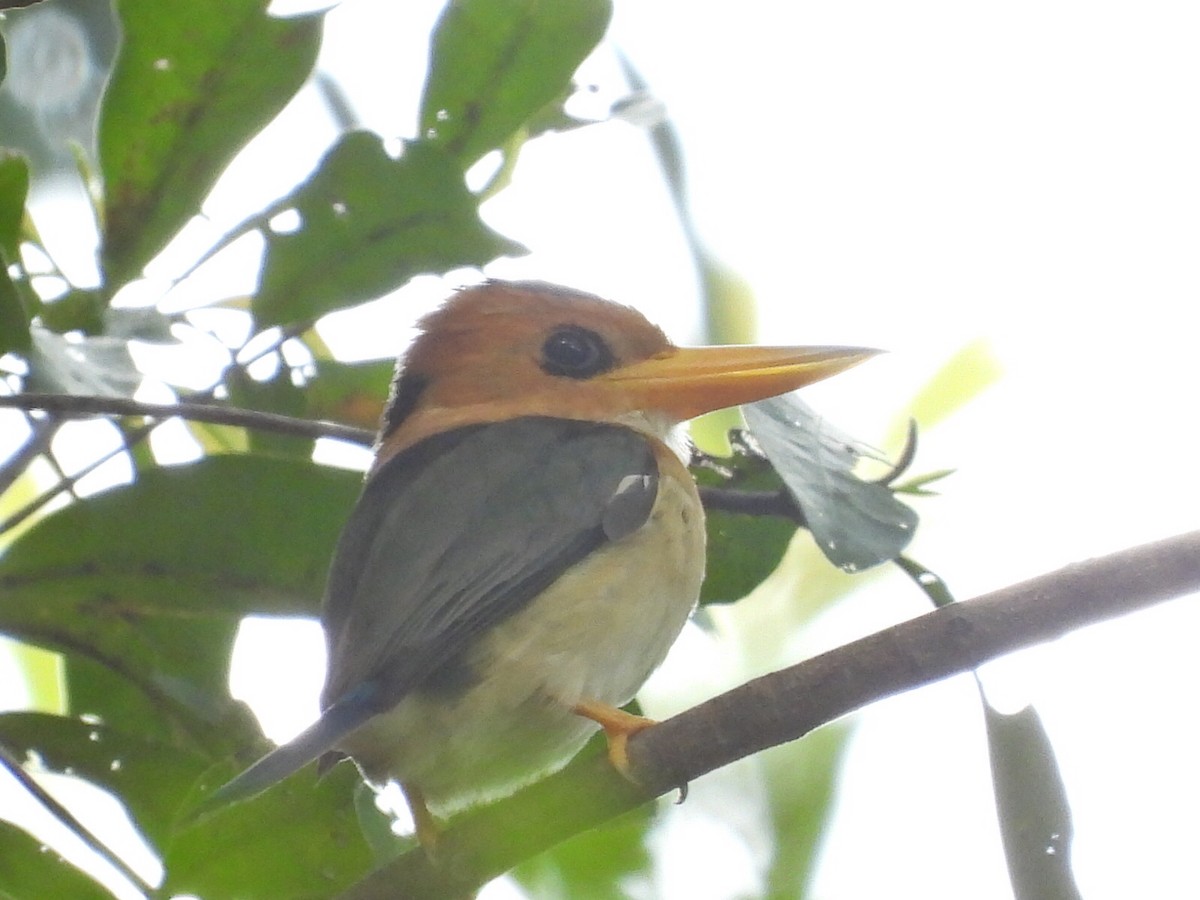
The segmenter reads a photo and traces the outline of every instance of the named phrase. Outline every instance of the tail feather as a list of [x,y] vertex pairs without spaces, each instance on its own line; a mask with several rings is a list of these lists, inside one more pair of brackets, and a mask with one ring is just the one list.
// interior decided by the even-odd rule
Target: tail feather
[[219,788],[206,798],[197,812],[209,812],[228,805],[248,800],[307,765],[333,751],[343,738],[366,722],[378,712],[366,699],[364,691],[355,691],[329,707],[316,722],[291,741],[274,749],[233,779]]

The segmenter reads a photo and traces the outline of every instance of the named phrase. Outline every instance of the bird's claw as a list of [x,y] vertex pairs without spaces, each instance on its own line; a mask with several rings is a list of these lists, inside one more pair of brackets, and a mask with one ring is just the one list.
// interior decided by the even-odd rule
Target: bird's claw
[[572,712],[595,722],[601,726],[607,739],[609,760],[615,769],[630,782],[638,783],[632,773],[627,751],[628,741],[631,736],[656,724],[655,720],[633,714],[612,706],[594,701],[582,701],[571,708]]

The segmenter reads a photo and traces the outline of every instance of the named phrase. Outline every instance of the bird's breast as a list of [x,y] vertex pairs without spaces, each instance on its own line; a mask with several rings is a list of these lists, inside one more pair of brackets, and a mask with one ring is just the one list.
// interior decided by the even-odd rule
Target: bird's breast
[[569,711],[583,699],[619,706],[628,701],[665,657],[697,601],[704,570],[704,518],[694,482],[673,453],[663,445],[658,493],[649,518],[641,528],[596,550],[568,570],[520,610],[495,626],[471,649],[466,660],[473,674],[472,685],[455,694],[416,691],[390,712],[376,717],[348,740],[345,746],[372,780],[394,779],[418,785],[434,811],[449,812],[475,801],[501,796],[564,764],[595,730],[595,725]]
[[597,550],[571,568],[526,607],[495,628],[479,647],[477,670],[503,672],[529,684],[535,684],[549,698],[568,707],[586,698],[619,705],[627,702],[665,657],[697,600],[704,569],[704,518],[691,477],[664,472],[650,517],[640,529]]

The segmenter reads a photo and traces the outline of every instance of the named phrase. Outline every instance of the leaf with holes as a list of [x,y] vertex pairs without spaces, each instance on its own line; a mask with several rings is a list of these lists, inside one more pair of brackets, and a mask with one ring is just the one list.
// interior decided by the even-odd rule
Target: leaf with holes
[[200,208],[200,204],[236,153],[275,117],[306,80],[316,60],[321,34],[321,14],[282,19],[266,14],[267,0],[227,0],[219,4],[189,4],[185,10],[166,12],[160,0],[118,0],[117,9],[123,32],[121,48],[103,100],[99,120],[99,153],[106,192],[102,260],[107,282],[112,289],[134,278]]
[[70,772],[108,790],[121,798],[145,834],[161,847],[196,780],[212,763],[203,754],[124,732],[104,722],[33,712],[15,712],[0,715],[0,743],[18,755],[35,754],[44,768],[51,771]]
[[523,254],[524,248],[489,229],[478,216],[478,199],[468,191],[457,163],[437,149],[421,142],[407,144],[398,159],[388,155],[378,135],[359,131],[345,135],[326,155],[315,174],[283,203],[298,212],[302,223],[296,231],[267,233],[267,252],[261,284],[252,308],[260,327],[309,321],[334,310],[352,306],[397,288],[419,273],[442,273],[466,265],[482,265],[499,256]]
[[536,0],[462,0],[447,5],[434,31],[430,68],[420,113],[421,132],[458,160],[464,169],[489,150],[503,146],[512,135],[563,93],[576,69],[603,37],[612,13],[609,0],[575,0],[563,3],[547,3]]
[[49,896],[68,897],[72,900],[112,900],[112,894],[49,848],[44,843],[15,825],[0,820],[0,880],[0,896],[7,900],[35,900]]

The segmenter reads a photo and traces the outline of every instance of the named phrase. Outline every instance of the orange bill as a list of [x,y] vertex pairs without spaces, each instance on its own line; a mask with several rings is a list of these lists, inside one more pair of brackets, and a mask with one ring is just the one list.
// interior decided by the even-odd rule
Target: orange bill
[[683,421],[715,410],[757,401],[788,392],[839,373],[879,353],[874,349],[834,346],[802,347],[716,346],[693,348],[674,348],[650,359],[615,369],[598,377],[596,382],[607,382],[627,395],[636,408],[663,410]]

